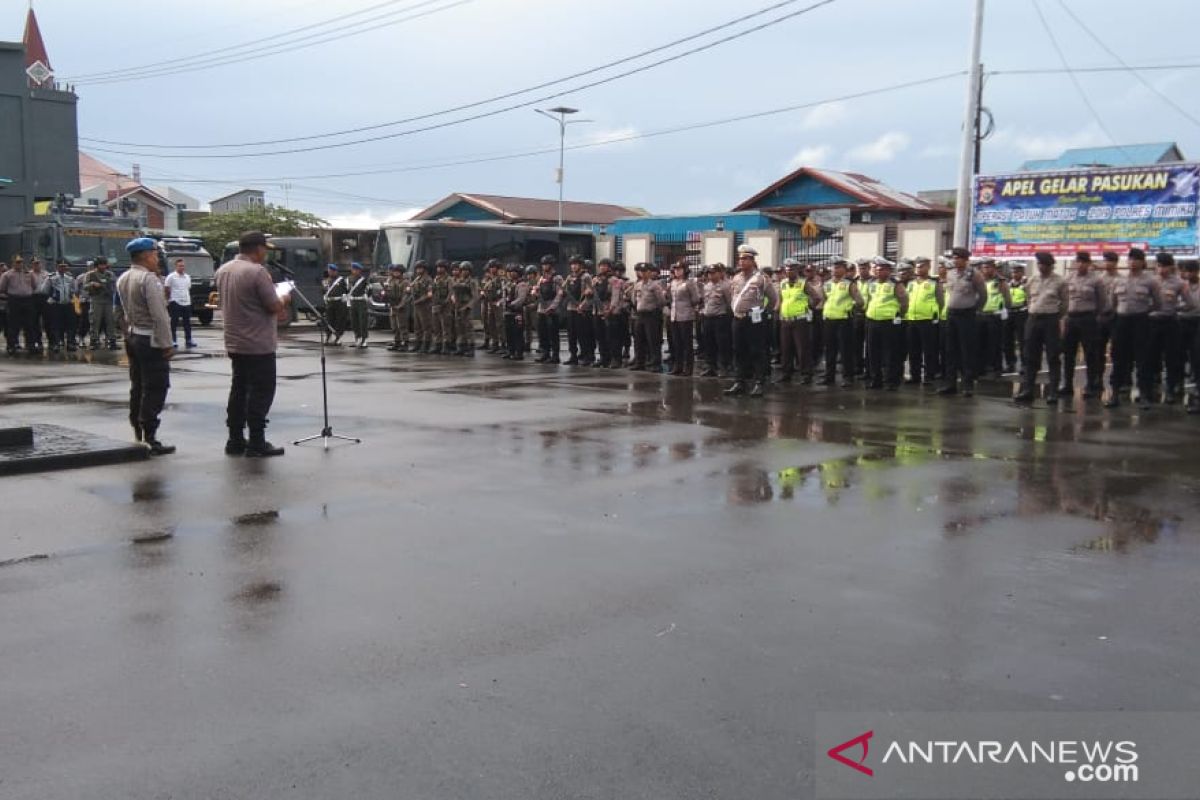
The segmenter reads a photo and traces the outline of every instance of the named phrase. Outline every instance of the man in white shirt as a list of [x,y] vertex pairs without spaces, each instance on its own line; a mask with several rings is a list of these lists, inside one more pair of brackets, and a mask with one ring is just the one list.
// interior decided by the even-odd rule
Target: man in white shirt
[[192,337],[191,314],[191,278],[186,272],[184,259],[180,258],[174,262],[174,270],[165,280],[165,288],[168,301],[172,342],[172,346],[177,346],[177,333],[179,325],[182,321],[185,334],[186,348],[193,348],[197,346]]

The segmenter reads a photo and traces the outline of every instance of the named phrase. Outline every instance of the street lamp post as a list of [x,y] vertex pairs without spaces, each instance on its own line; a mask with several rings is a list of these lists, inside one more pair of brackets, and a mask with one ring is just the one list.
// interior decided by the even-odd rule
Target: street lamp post
[[560,133],[560,155],[556,178],[559,187],[558,210],[558,227],[563,227],[564,166],[565,146],[565,133],[567,125],[589,122],[592,120],[567,120],[567,116],[578,113],[579,109],[561,106],[545,110],[535,108],[536,112],[554,121],[559,125]]

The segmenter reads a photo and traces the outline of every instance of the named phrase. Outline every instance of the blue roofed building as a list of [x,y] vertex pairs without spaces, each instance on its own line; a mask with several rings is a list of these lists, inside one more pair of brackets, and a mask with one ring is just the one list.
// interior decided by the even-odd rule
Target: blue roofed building
[[1048,171],[1100,167],[1129,167],[1186,161],[1177,144],[1173,142],[1151,143],[1068,149],[1055,158],[1028,160],[1022,164],[1019,171]]
[[825,217],[834,213],[842,214],[846,224],[944,218],[953,215],[950,210],[929,203],[916,196],[896,189],[866,175],[811,167],[802,167],[777,181],[737,206],[734,211],[756,210],[782,216],[801,224],[811,216]]

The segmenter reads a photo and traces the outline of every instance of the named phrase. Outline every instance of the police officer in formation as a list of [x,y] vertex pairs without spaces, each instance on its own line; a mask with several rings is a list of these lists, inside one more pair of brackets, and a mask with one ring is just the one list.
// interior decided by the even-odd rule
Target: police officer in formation
[[778,285],[779,306],[780,363],[782,374],[777,382],[785,384],[791,382],[795,371],[799,370],[802,385],[812,384],[813,375],[812,330],[813,312],[822,306],[824,298],[819,287],[802,275],[800,261],[790,258],[784,261],[784,278]]
[[1061,378],[1056,395],[1067,396],[1073,395],[1076,359],[1081,349],[1086,371],[1086,382],[1082,391],[1083,399],[1099,396],[1102,390],[1103,356],[1099,348],[1099,316],[1108,306],[1105,283],[1091,271],[1091,256],[1089,252],[1078,252],[1075,258],[1073,274],[1066,279],[1068,298],[1066,318],[1063,323],[1063,351]]
[[348,304],[349,316],[355,341],[353,346],[360,349],[364,349],[368,347],[369,325],[370,320],[369,313],[370,290],[369,273],[359,262],[352,262],[351,267],[351,274],[349,280],[349,289],[345,298]]
[[346,277],[341,274],[336,264],[328,264],[326,270],[326,275],[322,280],[326,325],[324,334],[325,344],[340,345],[341,338],[348,326],[349,310],[346,300],[349,290],[349,284]]
[[931,385],[939,370],[938,341],[938,325],[944,298],[942,284],[930,276],[931,262],[929,258],[921,257],[914,260],[914,276],[906,286],[908,302],[905,318],[906,341],[909,366],[908,384]]
[[725,264],[717,263],[710,267],[702,286],[701,331],[702,346],[706,366],[700,376],[726,378],[731,377],[733,360],[732,341],[732,314],[731,299]]
[[406,352],[409,348],[409,323],[412,300],[412,286],[402,266],[394,265],[389,269],[389,277],[384,288],[384,296],[389,308],[389,320],[393,333],[393,340],[387,349],[396,352]]
[[580,256],[573,256],[568,260],[569,273],[562,284],[563,300],[565,304],[568,342],[568,365],[580,365],[591,366],[594,360],[595,345],[592,318],[593,289],[591,276],[584,271],[584,259]]
[[757,250],[747,244],[738,247],[738,271],[729,284],[730,302],[732,313],[732,340],[737,379],[724,393],[735,396],[747,393],[752,397],[763,397],[769,358],[768,324],[767,311],[773,312],[778,305],[779,298],[776,286],[757,266]]
[[[683,263],[672,265],[669,279],[645,261],[636,265],[637,281],[626,281],[624,265],[604,258],[597,265],[572,257],[567,277],[558,275],[554,256],[545,256],[537,266],[488,262],[482,281],[475,281],[471,263],[438,262],[438,278],[430,280],[425,262],[417,262],[411,282],[395,273],[387,289],[394,327],[403,328],[389,349],[406,350],[407,324],[411,318],[414,351],[473,354],[473,312],[477,303],[487,351],[502,352],[506,360],[524,360],[536,328],[540,363],[559,363],[561,328],[567,328],[568,365],[662,371],[664,331],[673,375],[692,376],[697,349],[702,359],[701,377],[736,377],[727,394],[762,396],[775,349],[779,383],[810,383],[820,368],[822,385],[852,387],[861,373],[867,388],[897,389],[902,382],[927,386],[942,378],[939,394],[972,394],[980,374],[1018,371],[1017,403],[1034,402],[1042,367],[1049,370],[1044,397],[1049,404],[1074,394],[1076,365],[1081,360],[1085,373],[1080,398],[1100,396],[1109,340],[1113,356],[1106,407],[1116,407],[1132,387],[1135,367],[1140,407],[1181,400],[1186,365],[1194,376],[1200,357],[1200,272],[1190,260],[1178,271],[1170,253],[1156,256],[1157,274],[1149,272],[1143,251],[1130,249],[1128,274],[1120,274],[1118,253],[1104,252],[1104,271],[1093,270],[1091,253],[1077,252],[1068,275],[1058,275],[1052,253],[1037,253],[1035,274],[1026,279],[1024,263],[972,258],[967,248],[953,248],[934,277],[929,257],[893,262],[877,257],[853,266],[841,257],[817,266],[786,258],[778,278],[758,266],[754,247],[738,247],[738,269],[731,280],[721,264],[691,270]],[[1189,412],[1200,412],[1200,395],[1188,397]]]

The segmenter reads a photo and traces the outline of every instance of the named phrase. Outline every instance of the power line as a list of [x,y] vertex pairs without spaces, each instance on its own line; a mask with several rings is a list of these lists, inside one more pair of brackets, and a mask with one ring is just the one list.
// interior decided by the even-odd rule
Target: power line
[[1084,90],[1080,81],[1068,62],[1043,13],[1038,0],[1030,0],[1046,34],[1059,57],[1064,69],[1070,78],[1080,97],[1092,115],[1096,123],[1114,146],[1118,148],[1127,159],[1130,158],[1108,129],[1103,120]]
[[[250,46],[289,37],[295,34],[325,26],[389,6],[395,5],[405,0],[387,0],[365,8],[332,17],[321,21],[267,36],[195,54],[191,56],[185,56],[123,68],[83,74],[62,79],[74,83],[83,83],[95,79],[105,78],[180,65],[187,62],[198,61],[217,55],[234,51],[243,51]],[[412,9],[399,9],[395,14]],[[421,3],[417,6],[429,4]]]
[[476,1],[474,0],[456,0],[443,6],[395,18],[400,14],[441,0],[426,0],[411,7],[353,23],[349,25],[320,32],[278,43],[260,51],[231,55],[215,60],[160,69],[144,73],[93,79],[79,81],[80,85],[90,86],[126,82],[205,70],[222,66],[247,62],[340,40],[425,17]]
[[340,148],[401,137],[454,126],[542,103],[549,100],[608,83],[661,66],[746,36],[800,16],[832,3],[837,0],[819,0],[807,7],[682,52],[621,73],[526,101],[457,119],[402,131],[342,142],[253,153],[221,154],[159,154],[151,156],[144,153],[102,148],[91,148],[98,151],[126,155],[179,159],[213,159],[246,158],[290,154]]
[[[593,142],[583,142],[567,145],[566,150],[578,150],[609,146],[639,140],[653,138],[715,127],[803,110],[830,103],[848,101],[936,83],[963,76],[965,70],[951,72],[829,98],[825,98],[766,110],[611,138]],[[222,185],[275,183],[294,180],[319,180],[421,171],[525,158],[559,152],[557,146],[493,155],[469,156],[458,159],[388,168],[373,167],[359,171],[335,173],[247,178],[209,178],[179,181],[186,183],[212,183]]]
[[82,137],[87,141],[130,147],[179,150],[190,149],[219,149],[241,147],[253,147],[329,138],[380,129],[428,119],[491,104],[603,71],[703,37],[798,2],[800,0],[784,0],[682,38],[572,74],[521,89],[460,105],[397,120],[317,134],[276,139],[236,143],[214,144],[170,145],[125,142]]
[[1200,63],[1175,63],[1177,64],[1112,66],[1078,67],[1070,69],[1058,68],[1023,68],[992,70],[987,70],[986,75],[1024,75],[1061,74],[1071,72],[1078,74],[1089,73],[1121,72],[1128,71],[1135,72],[1163,70],[1173,70],[1200,69]]
[[1194,116],[1180,106],[1127,64],[1118,53],[1111,48],[1092,31],[1066,4],[1063,0],[1057,0],[1060,6],[1093,41],[1098,45],[1148,89],[1179,114],[1200,128],[1200,119]]

